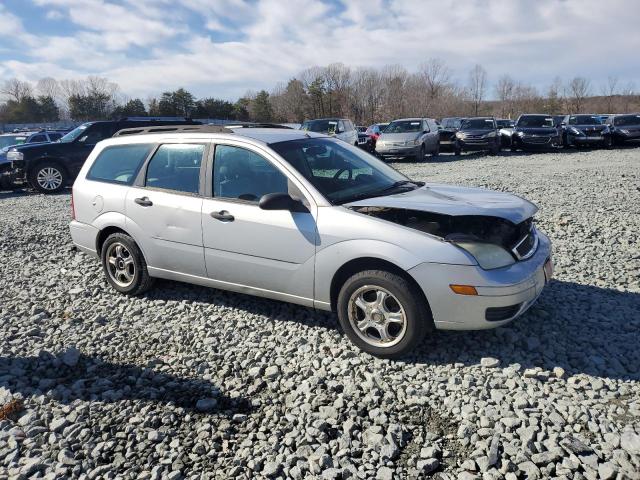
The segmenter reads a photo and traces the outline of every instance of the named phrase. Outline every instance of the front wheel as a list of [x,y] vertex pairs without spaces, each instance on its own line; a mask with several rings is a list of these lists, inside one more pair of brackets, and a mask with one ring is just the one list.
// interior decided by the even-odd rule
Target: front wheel
[[31,172],[29,178],[29,182],[33,188],[43,193],[56,193],[62,190],[65,186],[67,182],[68,176],[65,169],[55,162],[42,162],[35,167]]
[[101,251],[101,258],[104,272],[110,285],[119,292],[130,295],[138,295],[144,292],[150,288],[153,282],[153,278],[149,276],[146,262],[140,249],[132,238],[128,235],[121,233],[115,233],[108,236],[103,245]]
[[608,135],[604,137],[604,144],[605,148],[610,149],[612,149],[614,145],[614,144],[612,136]]
[[459,144],[455,144],[454,147],[454,155],[456,156],[460,156],[462,154],[462,150]]
[[423,161],[426,153],[426,150],[424,144],[422,144],[420,148],[418,153],[416,155],[416,161],[420,162]]
[[439,141],[436,145],[436,146],[432,152],[432,156],[439,156],[440,152],[440,145]]
[[417,288],[404,278],[396,274],[380,270],[367,270],[354,275],[347,280],[339,293],[337,307],[340,324],[351,341],[363,351],[382,358],[398,358],[404,356],[422,342],[426,334],[431,328],[433,324],[429,309]]

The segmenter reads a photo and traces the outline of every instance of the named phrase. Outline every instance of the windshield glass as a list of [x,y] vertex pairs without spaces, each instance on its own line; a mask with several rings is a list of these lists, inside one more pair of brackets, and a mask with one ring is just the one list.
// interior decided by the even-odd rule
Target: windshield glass
[[324,138],[314,138],[288,141],[271,144],[271,148],[280,155],[306,178],[321,193],[333,204],[339,204],[363,198],[378,196],[415,188],[419,185],[413,183],[406,177],[378,159],[360,149],[339,140]]
[[575,116],[571,116],[569,119],[569,125],[600,125],[601,121],[598,116],[588,115],[579,115]]
[[468,119],[463,122],[461,126],[462,129],[493,129],[495,128],[493,119],[486,119],[478,118],[476,119]]
[[68,143],[72,142],[77,138],[91,125],[90,123],[86,123],[86,124],[81,125],[73,130],[62,137],[59,141],[64,143]]
[[0,150],[10,146],[22,144],[26,141],[27,137],[24,135],[9,135],[5,136],[0,136]]
[[422,131],[422,122],[419,120],[400,120],[398,121],[393,121],[385,128],[383,133],[387,134],[392,133],[407,133],[418,132]]
[[521,116],[518,121],[517,127],[534,128],[547,128],[554,127],[554,122],[553,117],[541,116]]
[[615,126],[623,126],[636,125],[640,125],[640,115],[622,115],[624,116],[614,117],[613,122]]
[[314,120],[310,121],[304,122],[301,128],[303,130],[320,133],[324,133],[326,134],[331,133],[335,133],[337,129],[338,120]]

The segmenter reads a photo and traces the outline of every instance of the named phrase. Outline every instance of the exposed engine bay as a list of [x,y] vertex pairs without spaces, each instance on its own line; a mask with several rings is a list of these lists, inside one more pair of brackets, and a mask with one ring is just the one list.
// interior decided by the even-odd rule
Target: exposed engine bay
[[508,220],[497,217],[475,215],[459,216],[453,216],[429,212],[388,207],[366,206],[362,207],[350,207],[355,211],[427,233],[451,242],[479,242],[496,244],[505,247],[509,252],[521,240],[528,235],[532,227],[533,219],[529,218],[516,225]]

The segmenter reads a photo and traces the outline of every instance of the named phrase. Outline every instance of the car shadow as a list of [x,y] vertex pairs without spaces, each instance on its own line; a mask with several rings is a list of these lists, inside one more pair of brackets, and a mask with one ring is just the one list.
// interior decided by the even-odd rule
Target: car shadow
[[[555,280],[549,283],[536,303],[520,317],[511,323],[496,329],[476,331],[436,331],[427,338],[424,343],[401,361],[416,364],[453,364],[478,365],[483,357],[497,357],[503,366],[518,363],[523,369],[537,367],[548,370],[561,366],[567,375],[581,374],[620,379],[640,379],[640,349],[637,342],[640,337],[640,294]],[[145,294],[148,298],[181,301],[188,299],[239,309],[275,320],[284,320],[332,330],[339,328],[335,314],[268,299],[168,281],[159,281],[156,288]]]
[[4,387],[14,394],[19,393],[26,399],[44,394],[64,404],[69,404],[75,400],[96,401],[111,403],[127,400],[140,400],[145,402],[171,404],[189,411],[195,411],[198,399],[211,398],[216,399],[215,406],[207,412],[228,416],[238,413],[247,413],[251,407],[250,402],[243,398],[231,398],[221,393],[217,386],[210,382],[195,378],[183,377],[159,371],[163,366],[163,362],[156,360],[143,367],[130,364],[113,363],[100,358],[80,354],[77,358],[77,363],[70,361],[71,367],[62,360],[66,358],[64,352],[56,355],[43,351],[39,356],[23,357],[0,356],[0,387]]

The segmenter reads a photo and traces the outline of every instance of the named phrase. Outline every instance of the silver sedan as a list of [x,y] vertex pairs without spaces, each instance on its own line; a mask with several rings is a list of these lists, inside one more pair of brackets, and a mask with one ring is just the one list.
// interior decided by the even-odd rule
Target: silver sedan
[[467,330],[493,328],[516,319],[536,300],[552,273],[550,241],[534,227],[535,205],[514,195],[481,189],[425,183],[411,180],[363,150],[327,136],[302,131],[271,129],[196,129],[190,131],[126,135],[100,142],[84,165],[73,187],[74,218],[70,225],[73,241],[80,249],[101,259],[108,284],[124,294],[140,294],[151,286],[154,278],[170,279],[267,297],[336,312],[340,323],[349,338],[363,350],[382,357],[396,358],[412,350],[433,328]]

